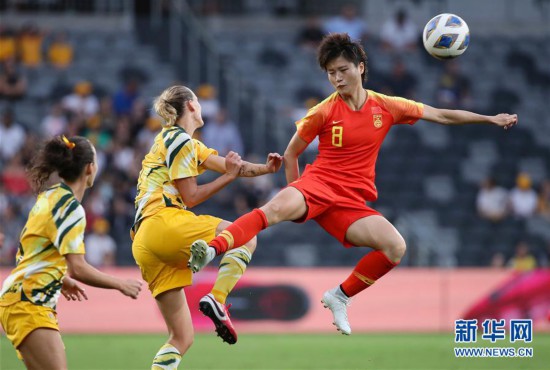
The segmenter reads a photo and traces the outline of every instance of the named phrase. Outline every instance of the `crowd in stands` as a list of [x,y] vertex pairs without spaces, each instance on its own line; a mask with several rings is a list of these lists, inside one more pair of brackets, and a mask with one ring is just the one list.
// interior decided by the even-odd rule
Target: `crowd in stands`
[[497,184],[493,178],[486,179],[481,185],[477,198],[477,208],[479,216],[493,222],[499,222],[508,217],[512,217],[524,219],[537,215],[550,218],[550,197],[549,193],[550,189],[550,180],[543,181],[538,192],[533,188],[532,181],[528,173],[519,173],[516,180],[516,185],[512,190],[507,190]]
[[[26,80],[31,81],[37,68],[46,68],[41,71],[57,76],[62,84],[63,70],[70,67],[75,52],[64,32],[45,32],[32,25],[26,25],[18,31],[6,25],[0,25],[0,60],[2,67],[0,82],[0,208],[2,244],[0,251],[0,265],[13,265],[18,243],[18,238],[35,197],[26,179],[26,170],[41,141],[52,136],[64,134],[68,137],[78,135],[88,138],[96,147],[99,169],[96,185],[88,191],[83,203],[87,213],[87,257],[93,265],[107,265],[116,263],[131,264],[129,229],[133,221],[135,188],[142,158],[149,150],[161,127],[160,119],[150,113],[151,100],[141,96],[140,85],[144,78],[140,71],[121,71],[121,84],[118,90],[110,93],[96,88],[93,81],[82,80],[71,86],[59,86],[50,94],[48,113],[38,122],[19,122],[16,112],[17,103],[26,98],[27,89],[33,88]],[[198,138],[217,150],[223,156],[232,150],[246,155],[237,125],[231,121],[217,99],[215,89],[209,85],[203,85],[196,90],[202,104],[204,119],[207,125]],[[248,211],[240,198],[227,207],[238,207],[243,213]],[[254,184],[243,183],[242,187],[250,193],[257,192]],[[243,191],[247,205],[249,196]],[[52,183],[59,180],[53,177]],[[258,206],[253,202],[250,207]]]
[[[508,219],[513,219],[521,221],[536,217],[541,217],[550,223],[550,180],[545,180],[541,182],[538,190],[534,188],[529,173],[521,172],[517,175],[515,188],[506,189],[498,184],[494,178],[490,177],[483,181],[477,194],[476,205],[478,217],[497,225]],[[495,267],[508,265],[519,271],[526,271],[531,270],[538,266],[549,266],[550,248],[549,243],[546,251],[539,256],[535,256],[526,240],[518,240],[515,249],[514,254],[508,257],[508,263],[504,251],[495,251],[490,264]]]
[[[72,45],[69,34],[59,31],[51,32],[29,25],[17,30],[6,25],[0,25],[0,219],[0,265],[13,265],[20,232],[35,198],[26,180],[25,170],[42,139],[62,134],[69,136],[80,135],[88,138],[96,146],[99,169],[96,185],[88,191],[83,201],[86,210],[88,230],[86,239],[87,257],[93,265],[134,264],[130,247],[129,229],[133,222],[135,189],[142,158],[148,151],[161,127],[159,118],[150,114],[150,97],[143,97],[139,88],[145,79],[154,76],[144,76],[137,71],[121,71],[120,88],[115,91],[104,91],[92,81],[82,80],[73,85],[52,91],[47,113],[40,122],[19,122],[14,108],[32,86],[32,76],[40,66],[48,66],[48,73],[60,75],[70,66],[78,50],[77,45]],[[366,22],[358,17],[357,7],[348,3],[337,16],[324,19],[310,17],[296,36],[296,44],[312,54],[326,32],[348,32],[352,37],[367,41],[374,36],[380,41],[379,50],[394,57],[390,73],[374,73],[368,87],[389,95],[416,99],[419,77],[409,70],[401,56],[403,51],[419,52],[418,28],[401,9],[384,23],[380,34],[374,35]],[[519,174],[516,188],[509,191],[500,187],[490,178],[482,185],[477,201],[479,217],[497,223],[509,217],[528,218],[537,214],[550,220],[550,180],[541,184],[537,194],[527,174]],[[224,156],[230,151],[238,152],[247,160],[261,163],[262,157],[248,152],[239,129],[239,122],[234,122],[218,99],[214,86],[205,84],[194,88],[201,103],[205,127],[196,136]],[[205,203],[215,205],[214,214],[231,220],[265,203],[277,190],[278,185],[272,176],[241,179],[223,190]],[[447,62],[440,72],[433,99],[438,107],[453,109],[474,109],[469,79],[461,73],[459,62]],[[536,265],[548,264],[548,259],[529,260],[529,245],[521,241],[514,256],[495,255],[491,264],[527,270]],[[296,105],[287,112],[290,123],[298,120],[326,95],[321,91],[304,89],[296,94]],[[209,181],[213,175],[205,174],[198,181]],[[313,159],[315,147],[314,142],[308,149]]]

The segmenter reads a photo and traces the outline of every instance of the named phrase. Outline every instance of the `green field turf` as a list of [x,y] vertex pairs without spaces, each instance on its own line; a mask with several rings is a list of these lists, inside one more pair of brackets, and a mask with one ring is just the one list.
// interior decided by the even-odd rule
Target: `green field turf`
[[[293,335],[240,335],[238,345],[232,346],[222,343],[214,334],[201,334],[197,336],[194,344],[180,365],[180,369],[373,369],[379,370],[388,369],[462,369],[466,370],[483,369],[550,369],[550,335],[535,333],[533,343],[520,345],[534,348],[534,358],[514,358],[458,359],[454,357],[453,333],[445,334],[355,334],[349,337],[336,334]],[[164,340],[165,336],[155,335],[64,335],[70,369],[150,369],[151,359]],[[24,369],[7,339],[3,336],[0,340],[0,369]],[[520,347],[505,340],[497,343],[499,347]],[[487,346],[487,342],[478,339],[477,346]]]

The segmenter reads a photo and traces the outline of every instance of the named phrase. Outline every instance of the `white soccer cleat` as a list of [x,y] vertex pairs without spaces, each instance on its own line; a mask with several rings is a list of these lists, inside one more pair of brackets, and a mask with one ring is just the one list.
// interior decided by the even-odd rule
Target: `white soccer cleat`
[[334,321],[333,323],[336,327],[338,331],[345,335],[351,335],[351,329],[347,314],[347,306],[350,306],[351,299],[346,297],[343,293],[341,293],[340,289],[341,288],[337,287],[332,289],[325,292],[321,301],[325,308],[329,308],[332,312]]
[[194,273],[198,272],[203,268],[216,256],[214,248],[209,247],[207,243],[203,240],[197,240],[193,242],[190,248],[190,258],[187,265],[192,271]]

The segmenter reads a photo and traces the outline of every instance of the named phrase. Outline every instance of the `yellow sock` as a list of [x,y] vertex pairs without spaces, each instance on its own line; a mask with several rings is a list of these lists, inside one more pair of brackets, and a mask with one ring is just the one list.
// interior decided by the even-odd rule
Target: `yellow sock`
[[245,271],[251,259],[251,253],[246,246],[241,246],[241,247],[233,249],[225,253],[220,263],[217,279],[212,290],[212,293],[217,301],[224,304],[229,293],[234,287]]
[[181,360],[182,356],[176,347],[166,342],[160,349],[155,356],[151,369],[152,370],[177,370],[179,364]]

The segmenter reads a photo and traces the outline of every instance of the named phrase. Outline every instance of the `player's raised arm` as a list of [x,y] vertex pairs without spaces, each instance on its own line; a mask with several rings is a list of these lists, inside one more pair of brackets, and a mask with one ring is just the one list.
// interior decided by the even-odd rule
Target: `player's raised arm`
[[473,123],[484,123],[493,124],[508,129],[517,124],[518,120],[517,114],[508,114],[504,113],[493,116],[481,115],[469,111],[459,110],[440,109],[432,107],[428,105],[424,105],[424,110],[422,119],[429,121],[447,125],[457,125]]
[[[280,168],[282,164],[283,158],[279,153],[269,153],[265,164],[246,162],[248,161],[242,161],[242,165],[238,174],[239,177],[254,177],[277,172]],[[209,156],[207,160],[203,163],[203,167],[221,173],[226,173],[226,158],[214,154]]]
[[266,164],[260,164],[252,163],[244,161],[239,174],[240,177],[254,177],[270,173],[274,173],[278,171],[282,165],[283,158],[280,154],[276,153],[269,153],[266,160]]
[[298,157],[302,154],[309,144],[306,141],[299,137],[298,133],[295,133],[291,139],[285,151],[284,156],[285,172],[287,183],[291,183],[300,177]]
[[[224,174],[208,184],[198,185],[195,177],[189,177],[177,179],[174,182],[185,204],[189,209],[205,201],[224,187],[236,179],[242,166],[242,159],[237,153],[229,152],[224,160],[223,171],[218,171]],[[204,163],[204,168],[211,169],[207,164],[211,159],[210,157],[219,157],[212,154]],[[217,162],[214,167],[221,169],[222,167],[215,158],[210,164]]]

